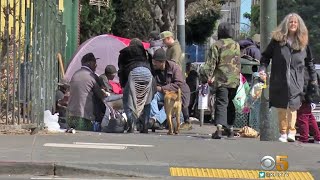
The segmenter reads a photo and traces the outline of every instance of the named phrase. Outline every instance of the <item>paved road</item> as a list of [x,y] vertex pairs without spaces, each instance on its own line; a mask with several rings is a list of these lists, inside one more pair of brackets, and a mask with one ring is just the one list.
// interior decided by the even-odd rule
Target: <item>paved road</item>
[[[4,136],[0,136],[0,161],[5,162],[9,161],[13,163],[18,162],[40,162],[44,163],[51,162],[55,163],[55,173],[66,175],[77,175],[86,173],[76,171],[68,172],[64,171],[60,166],[65,166],[90,170],[105,171],[118,178],[121,173],[125,177],[143,177],[147,179],[170,178],[169,167],[195,167],[215,169],[219,169],[223,168],[228,169],[256,170],[261,171],[260,160],[263,156],[269,155],[275,158],[278,155],[288,155],[289,171],[307,171],[311,172],[315,179],[320,179],[320,145],[314,144],[289,143],[269,142],[260,142],[259,139],[248,139],[242,138],[215,140],[210,139],[210,133],[215,130],[208,125],[201,128],[194,124],[195,128],[193,130],[184,132],[177,136],[167,136],[165,131],[146,134],[111,134],[88,132],[80,132],[76,134],[26,135],[14,136],[10,135]],[[258,173],[254,171],[254,175],[257,177]],[[187,179],[185,177],[177,179]]]

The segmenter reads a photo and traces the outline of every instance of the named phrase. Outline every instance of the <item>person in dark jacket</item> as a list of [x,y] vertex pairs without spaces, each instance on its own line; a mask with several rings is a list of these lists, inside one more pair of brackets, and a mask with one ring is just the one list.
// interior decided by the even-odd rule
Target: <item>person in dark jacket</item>
[[246,38],[248,39],[240,40],[239,43],[241,52],[242,52],[241,56],[245,58],[248,58],[249,60],[254,59],[252,60],[260,61],[261,57],[260,47],[251,39],[250,38]]
[[[67,109],[67,122],[70,128],[74,128],[78,130],[85,130],[89,131],[93,130],[93,125],[92,127],[94,121],[101,121],[104,114],[101,110],[101,106],[98,105],[103,103],[103,99],[108,96],[102,89],[101,85],[99,81],[99,77],[95,73],[97,65],[96,60],[99,58],[95,58],[94,53],[88,53],[82,57],[81,62],[82,66],[72,77],[70,83],[70,95],[68,104]],[[106,108],[104,107],[102,110]]]
[[154,90],[153,89],[153,76],[152,76],[150,64],[148,60],[147,53],[143,46],[142,42],[138,39],[132,39],[129,46],[121,50],[118,61],[118,65],[119,69],[118,73],[120,80],[120,85],[124,88],[123,97],[123,102],[124,110],[127,116],[129,128],[127,132],[130,133],[134,132],[135,124],[142,114],[143,124],[143,128],[139,129],[141,133],[148,133],[148,124],[150,109],[150,103],[152,99]]
[[278,112],[280,135],[279,141],[284,142],[294,142],[296,131],[295,127],[297,112],[301,104],[301,95],[303,92],[305,65],[310,76],[310,85],[317,87],[317,81],[313,60],[307,50],[308,38],[308,31],[302,18],[297,13],[291,13],[284,18],[284,19],[272,34],[272,39],[266,49],[262,54],[260,65],[260,74],[261,78],[266,79],[266,70],[272,58],[272,65],[270,77],[270,87],[269,91],[270,95],[270,106],[276,108]]
[[164,46],[163,42],[160,38],[160,33],[156,31],[152,31],[150,34],[149,39],[150,47],[151,48],[147,49],[148,53],[152,56],[151,57],[153,56],[155,51],[160,48]]
[[298,109],[297,114],[297,124],[300,136],[299,137],[299,141],[306,143],[309,141],[309,130],[310,128],[312,133],[313,131],[314,143],[319,144],[320,144],[320,132],[315,118],[312,112],[312,103],[319,103],[314,100],[318,99],[319,95],[318,89],[314,89],[314,88],[315,87],[310,84],[310,79],[308,71],[306,69],[304,76],[304,93],[302,97],[302,104],[300,108]]
[[188,107],[190,99],[190,90],[183,77],[181,69],[174,61],[167,60],[166,53],[161,47],[160,49],[156,50],[152,60],[155,71],[155,78],[157,85],[157,93],[155,93],[154,97],[151,103],[151,110],[150,117],[151,121],[158,121],[161,125],[166,119],[166,114],[163,106],[159,111],[158,102],[164,102],[164,93],[163,95],[164,90],[177,92],[180,87],[182,94],[182,112],[185,124],[191,129],[191,125],[189,121],[189,114]]

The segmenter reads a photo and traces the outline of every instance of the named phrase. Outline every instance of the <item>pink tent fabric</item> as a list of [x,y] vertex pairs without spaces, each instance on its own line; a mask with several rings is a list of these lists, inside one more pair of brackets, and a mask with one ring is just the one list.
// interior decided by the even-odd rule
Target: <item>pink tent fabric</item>
[[[101,35],[91,38],[80,45],[76,52],[74,54],[69,64],[65,74],[65,78],[70,81],[73,75],[77,70],[81,68],[81,60],[84,55],[90,52],[94,54],[96,58],[101,58],[97,62],[97,67],[96,72],[99,76],[104,73],[104,70],[107,65],[114,65],[118,70],[118,61],[119,51],[128,46],[130,42],[130,39],[119,37],[112,35],[107,34],[105,35]],[[149,43],[143,43],[145,48],[149,48]]]
[[[124,38],[112,35],[108,35],[115,38],[116,38],[122,42],[127,46],[129,46],[129,44],[131,40],[131,39]],[[150,44],[145,42],[143,42],[144,48],[147,49],[150,47]]]

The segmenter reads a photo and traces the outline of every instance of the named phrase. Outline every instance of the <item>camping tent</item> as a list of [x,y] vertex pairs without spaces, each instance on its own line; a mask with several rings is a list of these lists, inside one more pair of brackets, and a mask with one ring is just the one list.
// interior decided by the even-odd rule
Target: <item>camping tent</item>
[[[100,75],[104,73],[104,70],[107,65],[114,65],[118,70],[118,61],[119,51],[129,45],[130,41],[130,39],[123,38],[111,35],[105,34],[107,35],[101,35],[91,38],[80,45],[76,52],[75,52],[69,65],[66,71],[65,78],[69,81],[73,75],[77,70],[81,68],[81,60],[84,55],[90,52],[94,54],[96,58],[100,58],[97,62],[97,67],[96,72],[99,76]],[[145,48],[149,48],[149,44],[147,43],[143,43]]]

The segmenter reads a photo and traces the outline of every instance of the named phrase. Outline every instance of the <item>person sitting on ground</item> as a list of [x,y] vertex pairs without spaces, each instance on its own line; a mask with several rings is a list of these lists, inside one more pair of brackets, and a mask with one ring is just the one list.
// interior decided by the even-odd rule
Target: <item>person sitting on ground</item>
[[70,95],[69,88],[70,86],[68,82],[64,79],[62,79],[58,84],[58,89],[56,92],[56,113],[60,114],[59,115],[59,120],[58,122],[61,128],[63,129],[67,129],[66,120],[67,112],[67,108],[69,96]]
[[100,76],[99,78],[101,79],[102,83],[105,88],[106,91],[115,94],[123,94],[123,91],[119,82],[114,81],[115,76],[117,75],[117,71],[115,66],[113,65],[107,65],[105,69],[105,73],[101,75]]
[[151,102],[151,106],[150,121],[155,123],[156,122],[163,124],[166,119],[166,114],[164,108],[159,109],[158,104],[160,102],[164,102],[164,92],[165,90],[169,91],[173,91],[177,92],[180,87],[182,94],[182,112],[184,120],[184,124],[182,124],[181,129],[188,129],[192,128],[189,120],[189,116],[188,107],[190,99],[190,90],[183,77],[181,69],[175,62],[167,60],[166,53],[161,47],[160,49],[156,50],[152,60],[155,71],[155,78],[157,85],[157,91],[153,98]]
[[117,71],[114,65],[107,65],[105,69],[105,73],[99,76],[103,89],[107,92],[111,94],[104,99],[104,103],[105,109],[103,118],[101,124],[103,126],[107,126],[108,125],[111,118],[111,115],[114,110],[118,110],[123,108],[122,101],[123,94],[122,93],[122,89],[120,85],[120,83],[114,81]]
[[[88,53],[82,57],[81,62],[82,66],[79,70],[75,72],[71,79],[70,84],[70,93],[69,102],[67,107],[68,111],[67,120],[68,126],[77,130],[92,131],[94,121],[101,121],[103,116],[104,113],[100,113],[99,110],[97,99],[102,102],[108,94],[103,91],[99,83],[99,77],[95,73],[97,65],[96,59],[93,53]],[[101,115],[102,117],[97,117]]]

